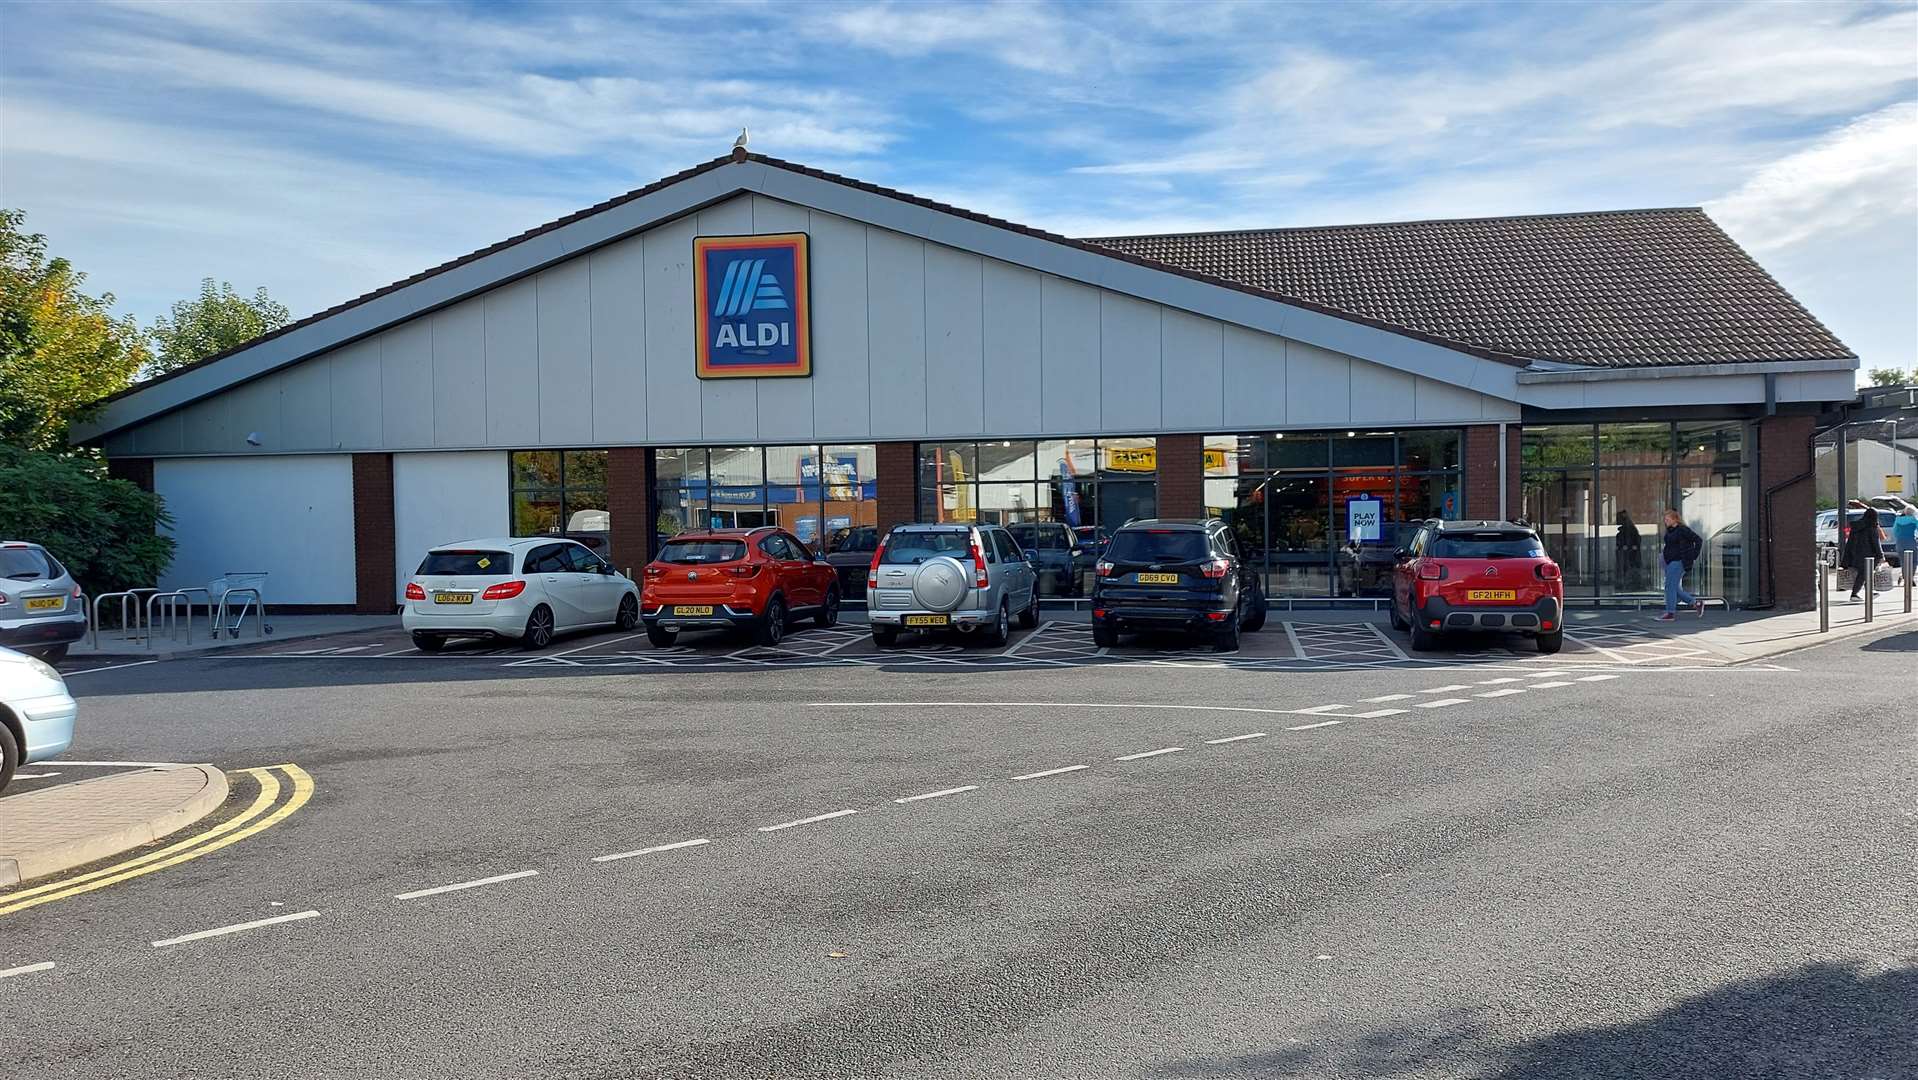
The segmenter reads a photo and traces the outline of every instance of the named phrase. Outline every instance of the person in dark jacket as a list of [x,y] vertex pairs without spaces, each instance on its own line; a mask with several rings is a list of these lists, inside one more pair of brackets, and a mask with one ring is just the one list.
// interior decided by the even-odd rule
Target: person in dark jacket
[[1871,560],[1882,560],[1883,556],[1877,510],[1860,501],[1853,500],[1847,513],[1849,519],[1851,511],[1857,511],[1858,516],[1851,520],[1850,531],[1845,540],[1842,567],[1853,571],[1853,583],[1849,600],[1859,601],[1861,589],[1871,586]]
[[1681,603],[1702,618],[1704,609],[1703,601],[1684,589],[1682,582],[1685,574],[1691,569],[1702,549],[1702,541],[1698,534],[1685,525],[1678,509],[1668,509],[1665,514],[1665,528],[1661,557],[1666,603],[1664,612],[1658,617],[1659,621],[1675,621],[1677,608]]
[[1620,590],[1634,590],[1640,587],[1640,566],[1642,547],[1641,535],[1628,511],[1622,509],[1617,512],[1615,520],[1615,583]]

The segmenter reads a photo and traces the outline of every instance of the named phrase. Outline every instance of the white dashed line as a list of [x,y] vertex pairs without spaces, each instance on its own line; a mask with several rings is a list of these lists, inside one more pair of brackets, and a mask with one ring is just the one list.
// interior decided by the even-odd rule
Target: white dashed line
[[1058,775],[1087,769],[1091,766],[1081,764],[1051,769],[1012,777],[1014,781],[1028,780]]
[[1344,704],[1331,704],[1291,711],[1297,714],[1308,715],[1321,715],[1351,708],[1351,706]]
[[538,870],[527,870],[469,881],[393,895],[395,900],[407,900],[443,894],[538,875]]
[[1328,720],[1317,723],[1296,726],[1285,729],[1288,731],[1302,731],[1342,724],[1344,720]]
[[1363,713],[1351,714],[1352,718],[1370,719],[1406,713],[1408,709],[1398,708],[1384,708]]
[[1364,699],[1365,703],[1382,703],[1405,700],[1411,699],[1415,695],[1400,693],[1395,693]]
[[305,911],[216,928],[176,937],[151,942],[152,947],[159,948],[235,933],[266,926],[308,919],[319,916],[320,912],[316,910]]
[[1549,681],[1531,684],[1533,689],[1560,688],[1575,685],[1573,682],[1565,681]]
[[700,838],[625,852],[594,857],[591,861],[597,863],[603,863],[651,854],[710,844],[710,839]]
[[894,799],[895,803],[902,804],[925,800],[977,790],[978,785],[965,786],[925,793],[913,796]]
[[57,776],[57,773],[33,773],[15,772],[12,778],[14,780],[24,780],[46,778]]
[[63,678],[75,675],[123,669],[158,663],[157,659],[140,661],[60,672]]
[[1445,693],[1467,690],[1471,688],[1469,684],[1453,684],[1427,689],[1419,692],[1428,694]]
[[1491,686],[1509,684],[1523,681],[1515,677],[1503,677],[1479,681],[1478,685]]
[[1494,698],[1522,694],[1527,690],[1523,688],[1507,688],[1479,693],[1474,696],[1481,698]]
[[1416,707],[1427,709],[1445,707],[1468,702],[1468,699],[1458,698],[1443,698],[1418,703]]
[[1575,681],[1584,682],[1591,682],[1611,680],[1619,678],[1619,676],[1614,674],[1601,674],[1580,677]]
[[1182,751],[1184,747],[1168,747],[1150,751],[1118,757],[1113,760],[1120,762],[1132,761]]
[[1265,737],[1268,733],[1262,732],[1255,732],[1245,734],[1215,739],[1206,740],[1207,745],[1216,745]]
[[48,970],[55,967],[54,962],[42,962],[8,969],[0,970],[0,979]]
[[771,832],[856,814],[857,810],[847,809],[774,825],[758,827],[758,832]]

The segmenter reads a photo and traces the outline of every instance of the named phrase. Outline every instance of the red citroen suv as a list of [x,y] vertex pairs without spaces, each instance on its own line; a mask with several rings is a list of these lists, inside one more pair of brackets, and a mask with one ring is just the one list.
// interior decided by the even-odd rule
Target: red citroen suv
[[1547,555],[1535,530],[1522,523],[1495,521],[1427,521],[1420,525],[1409,546],[1398,550],[1390,615],[1395,630],[1410,630],[1412,649],[1423,652],[1436,646],[1438,634],[1455,631],[1481,631],[1525,634],[1535,639],[1539,653],[1556,654],[1563,647],[1563,585],[1560,567]]
[[640,611],[651,643],[662,648],[672,644],[681,630],[748,629],[760,645],[778,644],[795,616],[810,616],[820,628],[836,624],[841,597],[834,568],[788,532],[776,528],[688,531],[665,541],[657,558],[644,569]]

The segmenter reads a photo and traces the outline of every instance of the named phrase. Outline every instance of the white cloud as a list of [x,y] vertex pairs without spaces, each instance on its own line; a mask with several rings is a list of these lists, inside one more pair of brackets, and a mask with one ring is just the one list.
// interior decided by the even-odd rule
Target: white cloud
[[1811,145],[1763,167],[1733,191],[1706,204],[1715,219],[1755,252],[1780,249],[1818,237],[1880,228],[1887,219],[1903,220],[1918,214],[1918,103],[1904,102],[1862,117]]

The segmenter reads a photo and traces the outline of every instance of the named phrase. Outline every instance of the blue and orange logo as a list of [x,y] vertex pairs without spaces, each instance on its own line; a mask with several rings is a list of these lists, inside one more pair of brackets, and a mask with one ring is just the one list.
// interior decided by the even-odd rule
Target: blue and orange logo
[[808,272],[808,236],[802,233],[772,235],[694,238],[694,266],[697,345],[696,374],[702,378],[809,376],[811,372]]

